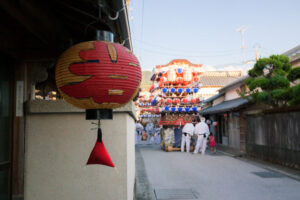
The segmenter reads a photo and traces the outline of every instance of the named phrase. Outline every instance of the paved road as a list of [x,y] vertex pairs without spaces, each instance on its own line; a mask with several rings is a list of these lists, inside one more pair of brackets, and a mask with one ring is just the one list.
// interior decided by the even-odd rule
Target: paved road
[[272,172],[253,164],[219,153],[212,155],[208,154],[203,156],[199,154],[195,155],[190,153],[172,152],[164,152],[156,145],[140,145],[136,146],[137,188],[137,200],[164,199],[178,199],[182,200],[186,199],[225,200],[297,200],[300,199],[300,182],[278,173]]

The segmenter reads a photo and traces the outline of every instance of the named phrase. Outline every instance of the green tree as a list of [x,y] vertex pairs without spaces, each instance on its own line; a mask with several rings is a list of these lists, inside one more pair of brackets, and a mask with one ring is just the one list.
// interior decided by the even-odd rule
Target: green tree
[[300,105],[300,82],[299,84],[300,76],[300,66],[293,68],[290,72],[287,77],[289,81],[291,81],[293,86],[291,88],[291,100],[289,102],[290,105]]
[[[242,97],[247,98],[251,97],[254,102],[268,104],[275,107],[286,105],[290,102],[293,96],[293,92],[290,86],[290,82],[288,78],[287,78],[291,71],[291,65],[288,57],[283,55],[273,55],[268,58],[263,58],[258,60],[252,69],[248,71],[249,78],[245,82],[249,89],[249,92],[240,93]],[[292,75],[289,76],[293,77]]]

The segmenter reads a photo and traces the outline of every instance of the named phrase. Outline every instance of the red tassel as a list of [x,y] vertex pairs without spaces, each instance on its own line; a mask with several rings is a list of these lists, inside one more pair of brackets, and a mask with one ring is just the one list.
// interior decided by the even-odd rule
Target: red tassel
[[114,167],[114,165],[104,145],[102,141],[100,142],[97,141],[91,153],[87,162],[87,165],[92,164],[99,164],[108,166],[113,167]]

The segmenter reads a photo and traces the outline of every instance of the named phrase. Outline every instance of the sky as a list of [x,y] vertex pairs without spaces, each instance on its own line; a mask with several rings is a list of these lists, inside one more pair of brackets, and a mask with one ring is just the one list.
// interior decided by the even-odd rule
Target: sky
[[[252,67],[255,62],[255,57],[256,49],[258,49],[260,57],[267,57],[273,54],[280,54],[300,44],[300,1],[298,0],[130,0],[129,12],[130,26],[134,54],[138,57],[143,70],[151,70],[157,65],[161,65],[169,63],[172,59],[186,59],[195,64],[203,64],[205,70],[245,70]],[[247,27],[244,34],[245,50],[245,60],[249,61],[247,65],[243,64],[243,58],[241,48],[241,33],[236,30],[243,26]]]

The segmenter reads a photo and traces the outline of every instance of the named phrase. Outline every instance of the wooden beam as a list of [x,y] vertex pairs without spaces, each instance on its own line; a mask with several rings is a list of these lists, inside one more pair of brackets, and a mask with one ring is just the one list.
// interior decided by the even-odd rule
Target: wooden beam
[[14,18],[19,22],[30,32],[45,44],[53,44],[53,42],[68,40],[70,37],[66,30],[63,27],[60,21],[56,20],[54,17],[49,14],[47,10],[43,10],[31,2],[27,1],[21,0],[19,5],[11,1],[0,1],[0,5],[10,16]]

